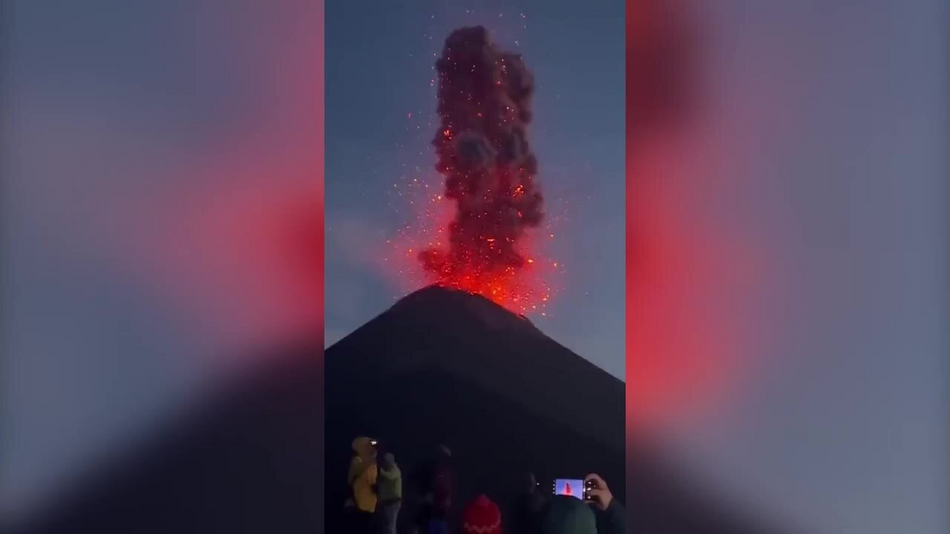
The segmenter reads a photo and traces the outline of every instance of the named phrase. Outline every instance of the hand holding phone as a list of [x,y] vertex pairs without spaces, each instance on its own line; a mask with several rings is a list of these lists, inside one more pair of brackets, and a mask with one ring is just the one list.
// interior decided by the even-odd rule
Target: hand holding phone
[[607,483],[598,475],[592,473],[587,476],[584,481],[585,485],[585,492],[587,499],[604,512],[609,507],[613,498]]

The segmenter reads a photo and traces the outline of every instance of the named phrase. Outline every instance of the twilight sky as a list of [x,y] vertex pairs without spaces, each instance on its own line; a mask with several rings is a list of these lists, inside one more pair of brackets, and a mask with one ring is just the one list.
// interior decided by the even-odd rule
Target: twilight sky
[[328,2],[326,8],[326,135],[326,344],[332,344],[381,312],[406,293],[373,259],[387,253],[384,241],[412,218],[407,201],[394,193],[393,186],[419,176],[438,181],[429,142],[439,123],[429,124],[435,114],[434,61],[450,31],[465,25],[485,25],[501,46],[521,52],[536,78],[537,88],[529,139],[540,162],[538,181],[547,200],[547,211],[556,222],[547,255],[565,267],[561,287],[545,316],[528,314],[532,321],[553,338],[619,378],[624,378],[624,58],[624,5],[622,0],[598,0],[582,4],[565,0],[451,2],[424,0],[409,2]]

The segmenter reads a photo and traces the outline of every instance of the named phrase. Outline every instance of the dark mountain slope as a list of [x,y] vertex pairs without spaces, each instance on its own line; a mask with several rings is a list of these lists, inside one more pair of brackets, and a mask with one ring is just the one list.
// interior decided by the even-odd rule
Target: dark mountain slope
[[[410,295],[326,351],[327,512],[329,532],[334,532],[345,495],[345,476],[351,439],[359,435],[372,435],[394,453],[406,473],[427,459],[437,445],[446,443],[453,451],[458,472],[458,504],[485,492],[503,504],[515,497],[525,470],[532,470],[543,480],[559,477],[582,477],[593,470],[614,481],[615,491],[622,500],[624,491],[624,384],[543,334],[528,321],[481,297],[431,286]],[[412,512],[412,502],[406,502],[406,519]]]

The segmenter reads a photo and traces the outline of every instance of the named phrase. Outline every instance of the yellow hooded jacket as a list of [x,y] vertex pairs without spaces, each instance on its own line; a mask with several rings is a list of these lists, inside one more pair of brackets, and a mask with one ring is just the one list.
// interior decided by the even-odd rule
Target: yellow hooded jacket
[[376,484],[378,473],[376,461],[376,452],[368,437],[359,437],[354,440],[352,445],[353,449],[357,454],[351,462],[348,477],[348,482],[351,487],[356,506],[362,511],[371,513],[375,511],[377,499],[373,486]]

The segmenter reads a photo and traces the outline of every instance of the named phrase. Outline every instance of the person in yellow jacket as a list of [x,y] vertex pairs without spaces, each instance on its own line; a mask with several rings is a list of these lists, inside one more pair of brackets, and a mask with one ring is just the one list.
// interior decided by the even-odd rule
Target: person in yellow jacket
[[372,519],[377,505],[377,497],[375,489],[378,473],[375,444],[369,437],[357,437],[352,444],[354,455],[350,465],[348,476],[348,484],[350,485],[352,498],[356,508],[355,513],[359,525],[354,528],[360,532],[370,532],[373,523]]

